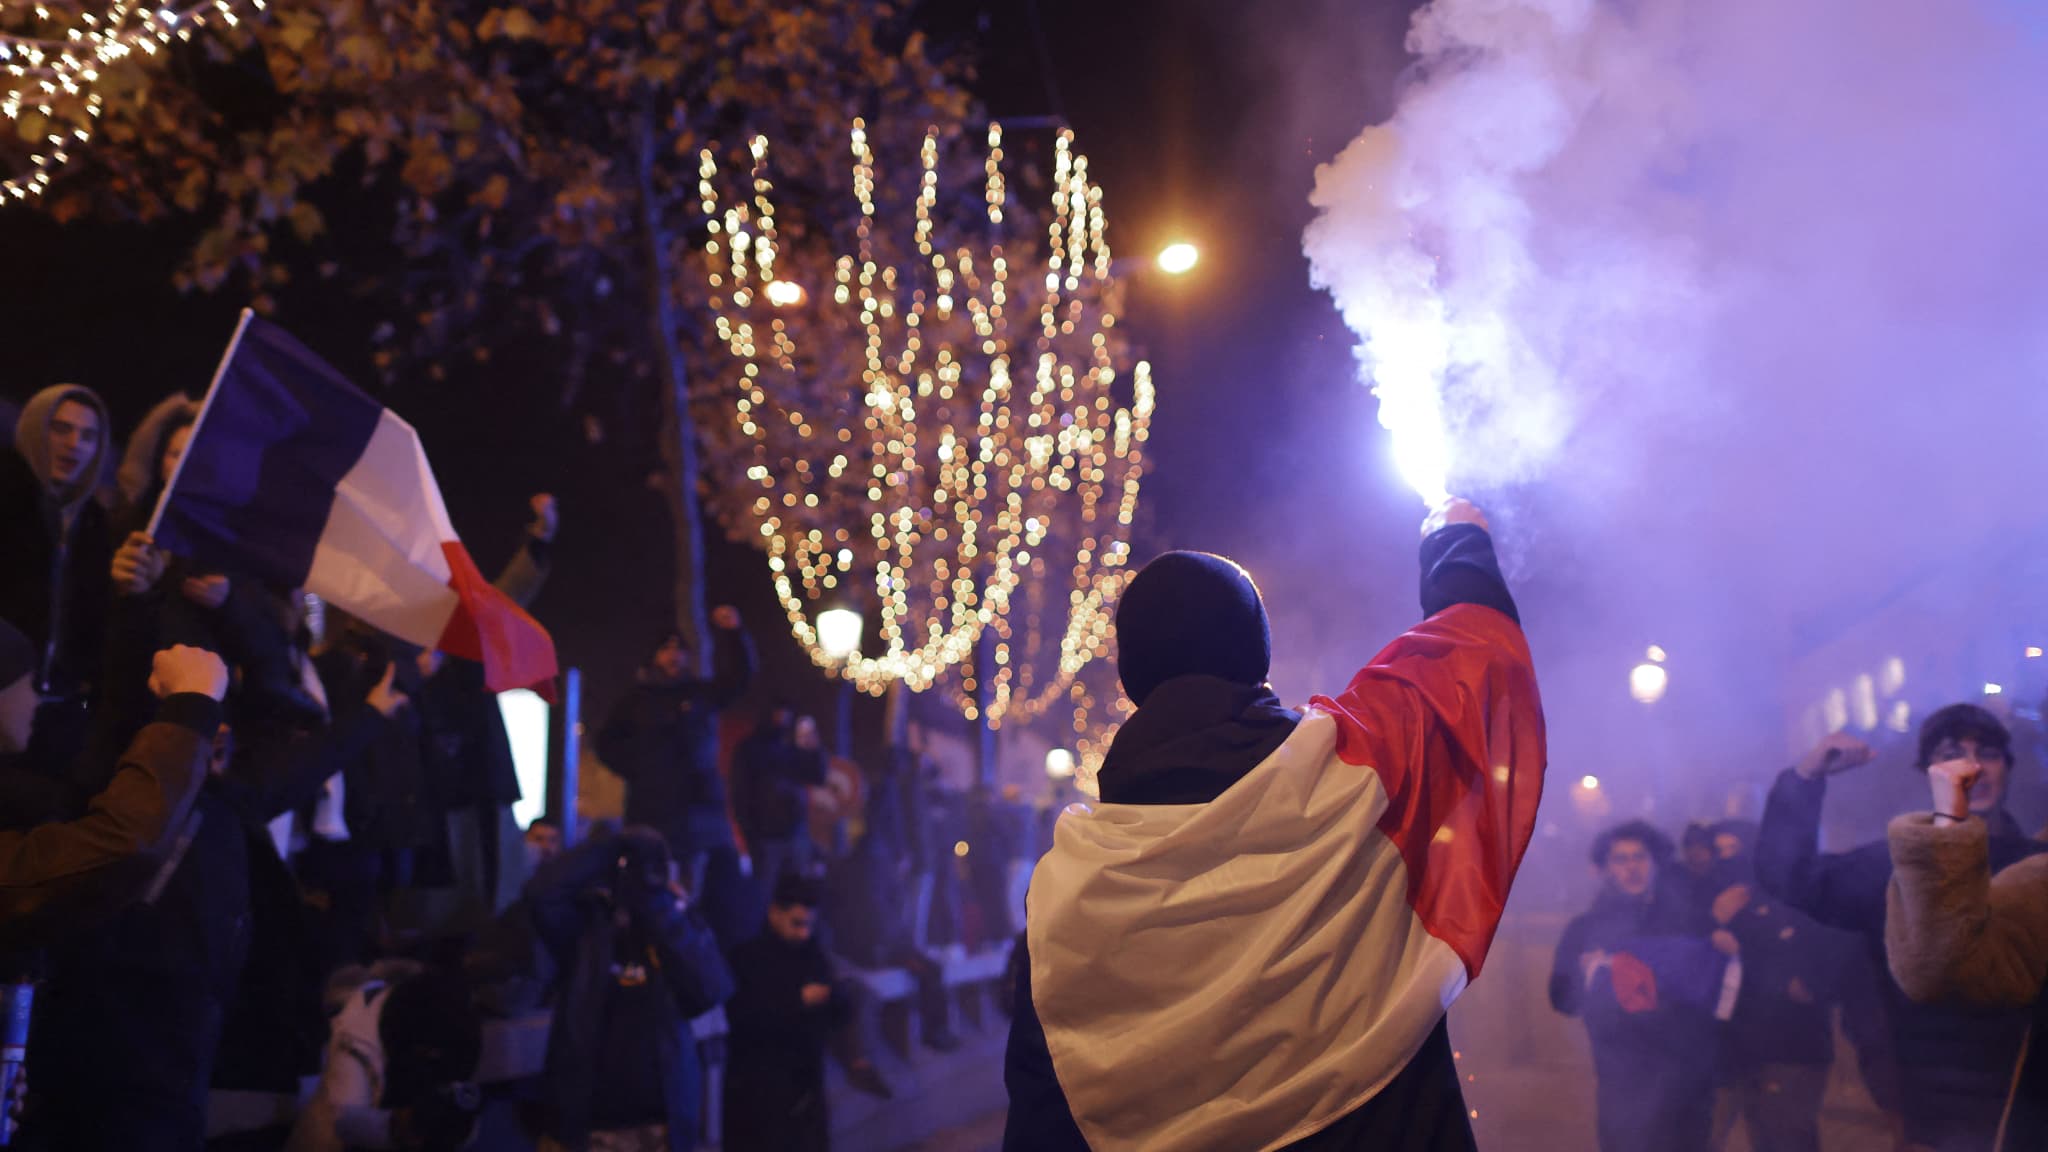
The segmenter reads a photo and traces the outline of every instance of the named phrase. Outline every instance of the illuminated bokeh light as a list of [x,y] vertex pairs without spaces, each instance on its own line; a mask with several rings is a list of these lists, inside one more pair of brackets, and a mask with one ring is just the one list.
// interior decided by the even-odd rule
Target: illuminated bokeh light
[[[151,7],[118,0],[101,13],[54,11],[43,3],[0,5],[0,22],[17,31],[0,32],[0,116],[11,122],[5,131],[23,136],[31,148],[28,173],[0,179],[0,205],[44,194],[55,171],[69,161],[75,149],[90,142],[94,124],[103,111],[103,98],[95,89],[103,74],[140,54],[151,57],[175,38],[186,42],[212,20],[232,28],[240,19],[231,0],[203,0],[199,3]],[[264,10],[265,0],[249,0],[250,8]],[[33,22],[22,14],[33,11]]]
[[[1118,302],[1101,193],[1067,131],[1056,138],[1041,242],[1006,232],[1009,190],[1001,128],[991,127],[980,163],[981,195],[968,223],[951,220],[940,205],[965,152],[929,130],[909,177],[889,184],[864,121],[855,121],[848,141],[857,219],[851,251],[822,257],[785,242],[764,138],[751,141],[745,196],[710,148],[700,153],[700,201],[711,222],[704,249],[717,337],[740,367],[729,426],[753,452],[737,507],[761,545],[793,634],[819,664],[876,693],[896,681],[917,692],[948,681],[961,711],[999,725],[1069,709],[1079,776],[1100,760],[1108,728],[1129,706],[1080,674],[1108,650],[1115,598],[1124,582],[1154,400],[1149,364],[1131,360],[1115,320]],[[824,604],[853,596],[877,621],[879,654],[833,659],[813,621]],[[770,297],[778,281],[806,286],[810,308],[777,307]],[[994,661],[988,684],[977,684],[972,656],[985,641]]]

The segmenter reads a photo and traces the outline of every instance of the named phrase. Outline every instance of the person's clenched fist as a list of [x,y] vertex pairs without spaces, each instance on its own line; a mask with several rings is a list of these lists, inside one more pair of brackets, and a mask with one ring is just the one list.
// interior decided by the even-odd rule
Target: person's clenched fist
[[159,699],[186,693],[204,694],[217,701],[223,700],[228,687],[229,677],[226,665],[218,654],[183,644],[155,652],[149,684],[150,689]]
[[1433,508],[1423,524],[1422,533],[1426,537],[1454,524],[1472,524],[1490,533],[1490,525],[1484,511],[1475,504],[1462,498],[1450,497]]

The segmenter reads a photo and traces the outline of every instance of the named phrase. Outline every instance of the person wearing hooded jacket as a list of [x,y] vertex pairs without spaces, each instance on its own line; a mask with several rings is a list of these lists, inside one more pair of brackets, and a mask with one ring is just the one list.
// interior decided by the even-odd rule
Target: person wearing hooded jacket
[[240,693],[264,696],[266,706],[303,725],[316,726],[324,720],[324,707],[303,686],[293,661],[291,645],[272,600],[278,594],[246,574],[213,569],[156,551],[148,533],[150,522],[188,442],[200,410],[199,403],[178,392],[157,403],[130,437],[115,478],[121,501],[112,517],[116,546],[114,580],[118,591],[139,601],[135,609],[150,618],[165,643],[185,643],[221,652],[242,673]]
[[1990,1150],[1996,1152],[2048,1148],[2048,957],[2048,855],[2035,855],[1994,872],[1988,821],[1973,812],[1972,793],[1989,782],[1976,757],[1959,748],[1927,767],[1934,807],[1927,813],[1906,813],[1891,821],[1888,838],[1894,870],[1887,894],[1885,942],[1891,973],[1914,1002],[1956,1002],[2033,1009],[2032,1027]]
[[[1898,1118],[1907,1143],[1941,1152],[1980,1152],[1992,1141],[2029,1025],[2028,1013],[2005,1008],[1913,1002],[1895,980],[1879,979],[1896,1069]],[[1841,854],[1818,851],[1819,825],[1829,777],[1868,764],[1875,754],[1868,744],[1843,732],[1826,738],[1777,780],[1768,798],[1757,845],[1756,866],[1762,889],[1825,925],[1855,934],[1878,972],[1885,970],[1884,935],[1893,864],[1887,843],[1881,839]],[[2048,846],[2026,837],[2004,808],[2006,776],[2010,766],[2010,734],[1996,716],[1973,704],[1956,704],[1931,713],[1919,731],[1916,765],[1923,770],[1959,749],[1989,764],[1985,782],[1971,796],[1971,810],[1989,828],[1988,851],[1993,868],[2003,868],[2047,850]]]
[[1123,1152],[1172,1147],[1325,1150],[1473,1149],[1446,1024],[1446,1009],[1481,967],[1535,820],[1545,761],[1544,726],[1528,649],[1479,509],[1451,500],[1430,516],[1421,553],[1424,621],[1363,667],[1341,694],[1289,710],[1266,685],[1271,645],[1263,603],[1248,573],[1223,557],[1178,551],[1153,559],[1121,595],[1116,621],[1119,678],[1138,709],[1117,734],[1098,774],[1101,803],[1067,808],[1032,878],[1004,1076],[1011,1103],[1003,1146],[1013,1152]]
[[98,672],[104,637],[102,609],[108,598],[112,542],[108,519],[94,495],[110,454],[111,424],[105,404],[92,390],[74,384],[42,389],[24,407],[15,428],[15,453],[0,454],[0,618],[10,621],[28,637],[38,654],[35,685],[43,705],[29,759],[47,772],[67,768],[83,749],[86,727],[85,709]]

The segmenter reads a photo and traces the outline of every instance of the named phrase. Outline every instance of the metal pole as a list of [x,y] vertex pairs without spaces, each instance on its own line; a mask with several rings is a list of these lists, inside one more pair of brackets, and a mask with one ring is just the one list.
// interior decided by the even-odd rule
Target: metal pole
[[550,781],[547,809],[560,828],[565,849],[580,841],[580,830],[577,823],[576,802],[579,790],[580,749],[582,740],[581,703],[582,679],[580,669],[571,668],[566,671],[562,701],[561,756]]

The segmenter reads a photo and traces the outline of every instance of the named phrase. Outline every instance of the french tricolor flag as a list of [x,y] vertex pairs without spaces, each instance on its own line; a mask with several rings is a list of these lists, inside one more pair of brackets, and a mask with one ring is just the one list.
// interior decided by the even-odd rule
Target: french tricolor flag
[[159,548],[251,573],[278,588],[302,588],[399,639],[483,663],[487,685],[495,692],[532,687],[549,696],[558,668],[552,640],[543,628],[481,575],[451,525],[435,478],[415,430],[279,328],[245,310],[150,529]]
[[1314,697],[1286,741],[1212,802],[1186,805],[1090,804],[1066,808],[1029,885],[1027,924],[1031,993],[1057,1080],[1088,1147],[1098,1152],[1270,1152],[1302,1141],[1361,1108],[1400,1074],[1482,967],[1534,828],[1547,757],[1544,720],[1527,642],[1515,621],[1490,608],[1461,603],[1421,623],[1360,670],[1341,695]]

